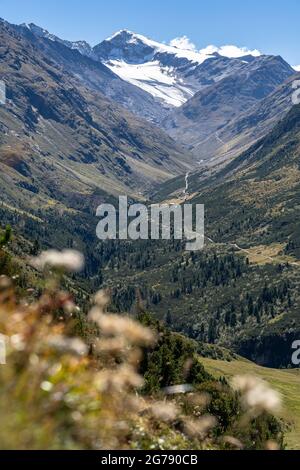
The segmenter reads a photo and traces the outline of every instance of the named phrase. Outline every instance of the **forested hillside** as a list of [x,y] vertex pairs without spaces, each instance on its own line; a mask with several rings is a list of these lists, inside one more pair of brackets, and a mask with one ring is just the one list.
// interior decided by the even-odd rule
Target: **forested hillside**
[[[10,338],[7,344],[7,365],[0,368],[2,431],[0,437],[1,448],[36,449],[136,449],[228,449],[232,448],[259,449],[284,446],[284,426],[274,414],[281,398],[264,384],[264,391],[275,401],[271,408],[262,394],[255,404],[248,402],[243,380],[239,377],[232,386],[224,379],[216,380],[204,369],[198,354],[199,347],[196,342],[169,331],[159,322],[140,310],[135,320],[107,312],[108,296],[101,290],[89,301],[82,296],[74,283],[65,273],[82,268],[82,256],[76,251],[47,252],[28,261],[11,253],[25,242],[11,238],[11,231],[7,228],[1,237],[0,258],[0,330]],[[263,386],[255,380],[251,385],[252,389]],[[80,300],[81,306],[75,304],[77,296]],[[71,288],[72,293],[65,290]]]

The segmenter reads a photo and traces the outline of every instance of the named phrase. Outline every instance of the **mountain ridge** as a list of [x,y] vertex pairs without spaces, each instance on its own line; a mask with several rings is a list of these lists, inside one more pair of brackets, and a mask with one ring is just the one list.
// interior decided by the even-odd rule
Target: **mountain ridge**
[[[141,188],[153,181],[168,178],[173,172],[180,173],[190,166],[191,158],[169,137],[150,123],[131,114],[103,95],[99,90],[88,88],[73,74],[67,71],[64,62],[54,62],[54,56],[49,54],[50,48],[43,49],[33,36],[24,35],[23,28],[19,29],[6,23],[0,22],[0,31],[2,42],[0,48],[0,72],[6,84],[7,96],[6,105],[0,107],[0,125],[2,132],[0,139],[1,151],[0,161],[2,186],[5,190],[3,196],[9,198],[8,203],[18,200],[20,204],[42,197],[43,204],[49,199],[55,199],[55,191],[61,200],[67,201],[68,197],[63,195],[59,182],[65,181],[65,193],[70,192],[69,200],[76,191],[83,194],[99,187],[107,193],[120,194],[129,193],[137,195]],[[112,74],[104,65],[100,72]],[[76,59],[78,52],[69,51]],[[15,195],[9,188],[10,185],[16,189]]]
[[[277,92],[286,81],[290,87],[290,97],[293,92],[291,77],[297,77],[296,72],[279,56],[261,56],[254,61],[244,65],[241,69],[198,92],[181,107],[169,113],[163,121],[163,127],[175,139],[185,145],[197,155],[198,159],[208,160],[218,155],[218,150],[223,148],[223,162],[226,158],[235,156],[239,154],[246,142],[240,141],[241,137],[238,121],[250,114],[253,107],[253,115],[258,110],[261,103],[267,102],[268,98]],[[226,147],[228,143],[231,146],[236,145],[236,150],[231,155]],[[253,139],[258,132],[256,126],[249,122],[253,127]],[[229,129],[231,125],[233,127],[230,135],[226,137],[225,128]],[[290,98],[290,104],[286,106],[285,111],[292,107],[292,102]],[[237,122],[235,131],[233,122]],[[276,118],[272,122],[276,124]],[[266,113],[265,119],[269,118]]]
[[[64,41],[33,24],[22,26],[33,34],[41,44],[47,54],[81,79],[86,86],[101,92],[135,114],[163,127],[171,137],[194,153],[195,163],[210,160],[212,165],[221,164],[236,156],[268,131],[283,114],[279,113],[277,118],[272,110],[269,116],[259,110],[259,102],[265,100],[296,72],[279,56],[267,56],[255,51],[240,50],[232,53],[235,57],[222,56],[214,46],[210,46],[200,51],[175,46],[163,44],[127,30],[120,31],[93,47],[87,47],[82,41],[76,42]],[[255,127],[255,118],[247,120],[247,113],[254,115],[257,109],[257,115],[265,115],[265,122],[260,121]],[[289,111],[289,105],[283,111]],[[181,44],[179,39],[175,44]]]
[[[246,63],[262,55],[256,50],[252,51],[245,48],[240,48],[233,46],[227,46],[221,47],[209,46],[200,50],[184,48],[172,45],[175,40],[169,45],[155,41],[144,36],[125,29],[119,31],[93,47],[84,41],[69,41],[61,39],[35,24],[31,23],[22,25],[38,36],[61,43],[72,49],[76,49],[82,54],[94,60],[99,60],[106,65],[121,78],[150,94],[164,106],[171,107],[181,105],[206,84],[207,77],[200,79],[201,71],[195,71],[196,78],[189,82],[188,76],[192,74],[194,69],[200,66],[209,59],[214,59],[223,66],[222,74],[226,73],[228,59],[242,63]],[[172,69],[179,72],[179,76],[174,75]],[[153,82],[156,80],[158,83],[156,87]]]
[[239,61],[239,64],[253,60],[250,54],[237,58],[222,57],[217,51],[212,50],[208,54],[208,48],[199,51],[188,49],[183,49],[170,45],[163,44],[149,39],[144,36],[125,30],[121,30],[94,47],[93,50],[97,57],[121,77],[146,90],[171,107],[178,107],[188,100],[193,94],[206,85],[207,80],[212,79],[212,75],[208,77],[200,77],[201,73],[200,66],[208,61],[212,60],[223,64],[221,75],[226,74],[226,61]]

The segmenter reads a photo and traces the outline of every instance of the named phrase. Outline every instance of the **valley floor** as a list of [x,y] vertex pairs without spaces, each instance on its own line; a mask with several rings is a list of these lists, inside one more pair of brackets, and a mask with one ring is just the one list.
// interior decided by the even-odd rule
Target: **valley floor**
[[300,450],[300,370],[275,369],[271,369],[259,366],[247,360],[242,359],[229,362],[220,360],[215,360],[207,358],[201,358],[201,361],[208,371],[217,377],[222,376],[229,377],[242,374],[242,375],[249,374],[255,375],[265,380],[281,393],[283,397],[284,407],[282,411],[282,418],[290,424],[291,430],[286,435],[287,450]]

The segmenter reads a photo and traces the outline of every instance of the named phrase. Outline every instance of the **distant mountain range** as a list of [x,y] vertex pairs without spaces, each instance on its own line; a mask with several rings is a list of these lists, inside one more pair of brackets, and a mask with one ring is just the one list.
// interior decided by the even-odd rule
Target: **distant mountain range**
[[0,106],[0,173],[2,200],[20,206],[42,205],[57,201],[63,202],[66,206],[79,196],[83,198],[98,188],[108,194],[128,194],[136,196],[150,184],[167,179],[186,170],[192,163],[192,157],[163,132],[149,122],[130,113],[112,98],[129,99],[146,102],[139,89],[123,81],[103,65],[88,58],[59,42],[35,36],[28,28],[13,26],[1,20],[0,25],[0,75],[6,84],[7,98],[5,106]]
[[[199,51],[183,41],[172,41],[170,45],[157,42],[125,29],[118,32],[94,47],[89,46],[85,41],[71,42],[60,39],[34,24],[21,25],[42,41],[45,52],[72,72],[88,86],[100,91],[132,112],[164,128],[168,134],[194,154],[194,164],[201,162],[212,164],[223,163],[237,155],[265,134],[292,106],[289,96],[292,92],[289,79],[296,74],[296,70],[280,57],[263,55],[257,50],[240,49],[234,46],[217,47],[211,46]],[[280,113],[271,98],[270,116],[267,110],[268,99],[275,92],[275,102],[280,101]],[[260,116],[259,125],[255,126],[255,119],[249,120],[248,116]],[[80,52],[80,56],[68,53],[66,49]],[[286,95],[284,99],[279,99],[280,90]]]
[[[124,80],[142,89],[159,100],[161,104],[169,108],[181,106],[198,91],[204,87],[223,78],[246,63],[251,62],[252,58],[260,55],[259,51],[251,51],[235,48],[217,48],[210,46],[198,52],[178,45],[168,45],[154,41],[143,36],[129,31],[125,29],[118,32],[94,47],[92,47],[84,41],[71,42],[63,40],[53,35],[46,30],[31,23],[24,26],[37,36],[61,43],[70,48],[78,50],[80,53],[103,63]],[[212,63],[202,68],[198,67],[209,59]]]

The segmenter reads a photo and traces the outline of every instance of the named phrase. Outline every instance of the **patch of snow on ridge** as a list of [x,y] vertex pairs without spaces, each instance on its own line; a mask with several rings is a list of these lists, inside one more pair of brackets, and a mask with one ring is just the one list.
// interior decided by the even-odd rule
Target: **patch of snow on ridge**
[[161,67],[159,61],[153,61],[140,64],[129,64],[121,60],[111,60],[105,64],[108,67],[121,78],[132,84],[141,88],[155,97],[165,102],[171,106],[178,107],[185,103],[189,98],[193,96],[193,92],[188,88],[178,82],[175,78],[171,67]]
[[300,72],[300,65],[296,66],[293,66],[293,69],[298,72]]

